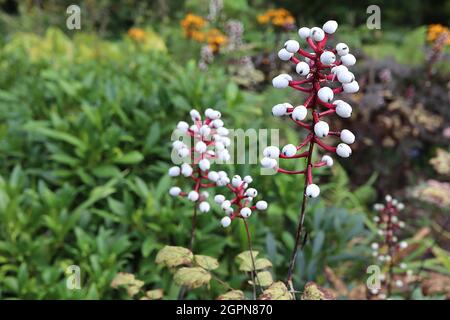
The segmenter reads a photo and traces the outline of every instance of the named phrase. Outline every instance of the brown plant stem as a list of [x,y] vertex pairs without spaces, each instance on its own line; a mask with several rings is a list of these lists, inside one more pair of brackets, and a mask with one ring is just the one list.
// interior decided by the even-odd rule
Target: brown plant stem
[[242,219],[244,223],[246,231],[248,244],[249,246],[249,250],[251,258],[252,263],[252,267],[253,269],[251,273],[252,278],[253,290],[253,299],[256,300],[256,284],[255,279],[256,267],[254,258],[253,253],[251,238],[251,237],[246,219]]

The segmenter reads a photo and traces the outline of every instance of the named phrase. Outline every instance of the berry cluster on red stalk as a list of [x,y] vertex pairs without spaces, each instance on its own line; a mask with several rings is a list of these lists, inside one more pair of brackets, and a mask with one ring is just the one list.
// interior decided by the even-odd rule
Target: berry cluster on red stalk
[[181,121],[177,124],[176,130],[183,135],[189,137],[189,143],[193,143],[193,145],[187,145],[178,139],[173,142],[173,152],[184,161],[180,166],[174,166],[170,168],[168,173],[172,177],[176,177],[182,175],[192,180],[193,185],[193,189],[188,191],[182,191],[179,186],[172,187],[169,191],[170,195],[185,197],[189,200],[195,203],[192,227],[191,247],[194,239],[195,227],[195,222],[197,211],[197,205],[200,212],[208,212],[210,209],[210,205],[207,200],[209,195],[207,191],[201,191],[204,189],[215,187],[217,183],[213,183],[209,177],[210,173],[211,162],[216,160],[227,161],[231,158],[227,148],[231,142],[228,136],[229,130],[225,128],[219,111],[208,108],[205,111],[205,119],[203,122],[200,113],[196,110],[191,110],[190,115],[194,123],[190,126],[187,122]]
[[392,286],[403,287],[404,285],[403,281],[398,279],[394,281],[394,268],[399,262],[399,267],[402,269],[406,269],[407,265],[398,261],[399,252],[408,246],[407,242],[398,240],[398,230],[405,227],[405,222],[399,220],[398,213],[404,209],[404,204],[393,198],[389,194],[385,198],[385,204],[378,203],[373,206],[378,215],[374,217],[374,221],[377,225],[377,231],[381,241],[371,243],[372,254],[379,262],[384,264],[387,270],[388,276],[382,274],[380,278],[384,288],[376,289],[371,290],[371,294],[376,296],[382,300],[391,294]]
[[268,206],[267,202],[262,200],[258,201],[255,205],[251,205],[253,200],[258,194],[258,191],[254,188],[248,188],[253,180],[251,176],[246,176],[242,179],[240,175],[235,175],[231,180],[231,182],[226,185],[233,194],[233,198],[227,200],[225,196],[221,194],[215,195],[214,201],[221,206],[221,208],[227,215],[220,220],[223,227],[228,227],[235,218],[248,219],[254,210],[266,210]]
[[[303,78],[294,80],[290,75],[286,74],[279,75],[273,79],[272,83],[275,88],[284,88],[289,87],[308,94],[304,102],[296,107],[289,103],[276,104],[272,109],[272,114],[278,117],[287,116],[295,123],[309,132],[304,140],[296,145],[289,144],[280,149],[275,146],[269,146],[263,152],[264,157],[261,161],[261,165],[266,168],[276,169],[279,173],[292,174],[302,174],[306,177],[300,217],[296,237],[296,244],[293,251],[289,268],[287,280],[293,291],[292,282],[292,273],[303,227],[305,210],[305,197],[314,198],[320,195],[320,189],[318,185],[313,183],[313,169],[333,165],[333,159],[328,155],[324,155],[320,161],[314,162],[312,158],[315,145],[327,152],[334,153],[341,157],[346,158],[350,156],[352,151],[349,145],[355,142],[355,135],[347,129],[340,131],[331,131],[329,124],[324,120],[335,113],[342,118],[350,118],[353,108],[347,103],[341,100],[334,100],[335,95],[342,93],[355,93],[360,89],[353,74],[347,67],[353,66],[356,62],[356,58],[349,51],[349,47],[344,43],[339,43],[333,48],[327,47],[327,42],[337,29],[338,25],[336,21],[331,20],[324,23],[323,28],[315,27],[311,28],[303,27],[298,30],[299,37],[305,40],[310,49],[303,49],[297,40],[288,40],[278,53],[278,57],[284,61],[290,61],[296,65],[296,73]],[[306,164],[303,170],[292,171],[280,167],[278,163],[279,159],[304,159]],[[330,136],[339,137],[342,142],[335,147],[326,144],[322,139]],[[304,121],[308,116],[310,112],[309,121]]]
[[[329,21],[324,24],[323,29],[316,27],[311,29],[304,27],[298,30],[300,37],[305,39],[312,52],[301,48],[299,43],[295,40],[288,40],[278,54],[281,60],[293,62],[296,66],[296,72],[306,79],[294,80],[290,75],[282,74],[273,79],[273,85],[277,88],[289,87],[302,92],[308,93],[308,98],[302,104],[295,107],[289,103],[279,104],[273,107],[272,114],[279,117],[287,116],[299,126],[309,131],[305,139],[297,145],[289,144],[283,147],[281,151],[276,147],[272,146],[265,149],[263,153],[264,157],[261,162],[262,166],[269,168],[275,168],[279,173],[294,174],[305,174],[307,186],[305,193],[308,197],[315,198],[320,194],[320,189],[313,181],[312,172],[314,168],[334,165],[331,157],[326,155],[319,161],[314,163],[311,159],[315,144],[326,152],[335,153],[339,156],[346,158],[350,156],[352,151],[349,145],[356,141],[353,133],[346,129],[339,131],[330,131],[330,127],[325,118],[336,113],[341,118],[350,118],[352,109],[349,104],[341,100],[333,100],[335,95],[342,92],[349,93],[354,93],[360,90],[354,76],[347,67],[355,64],[356,60],[354,56],[349,53],[349,47],[343,43],[338,43],[334,49],[327,48],[327,41],[337,28],[337,22]],[[281,168],[278,163],[278,158],[285,159],[292,159],[305,158],[307,163],[305,170],[292,171]],[[330,136],[339,136],[342,142],[335,147],[327,145],[322,139]],[[304,122],[310,111],[312,119],[308,122]],[[305,61],[301,61],[295,54],[303,56]]]

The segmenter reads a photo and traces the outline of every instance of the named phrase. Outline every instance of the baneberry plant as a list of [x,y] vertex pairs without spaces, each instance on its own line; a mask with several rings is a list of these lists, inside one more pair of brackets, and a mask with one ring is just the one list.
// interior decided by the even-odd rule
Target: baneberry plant
[[[228,200],[224,195],[220,194],[215,196],[214,201],[221,206],[221,208],[227,215],[220,220],[223,227],[228,227],[234,219],[238,218],[242,219],[245,227],[249,249],[249,253],[252,264],[252,272],[251,270],[254,297],[256,297],[256,285],[258,281],[255,281],[256,266],[252,246],[251,236],[248,225],[247,220],[251,215],[254,210],[266,210],[268,206],[267,202],[262,200],[258,201],[255,205],[251,205],[252,201],[258,195],[258,191],[254,188],[249,188],[249,186],[253,180],[251,176],[246,176],[243,178],[236,174],[226,185],[233,194],[233,198]],[[223,172],[216,173],[211,171],[208,176],[219,185],[224,185],[223,181],[225,177]]]
[[[194,124],[190,126],[187,122],[181,121],[177,124],[177,131],[183,135],[187,135],[192,146],[186,144],[178,139],[173,142],[173,150],[177,156],[184,161],[180,166],[174,166],[169,169],[169,176],[176,177],[181,175],[191,180],[193,186],[192,190],[182,191],[181,187],[175,186],[169,190],[170,195],[177,197],[185,197],[190,201],[194,202],[194,210],[192,220],[190,247],[192,251],[195,239],[197,208],[202,212],[208,212],[211,206],[207,200],[209,195],[205,189],[215,187],[218,183],[213,183],[209,177],[212,175],[210,171],[211,161],[215,160],[228,161],[231,157],[226,147],[231,144],[228,135],[229,131],[225,128],[219,111],[208,108],[205,112],[206,119],[202,121],[200,113],[196,110],[191,110],[190,114]],[[226,184],[229,180],[225,174],[224,179],[220,181]]]
[[[296,235],[296,241],[291,257],[288,273],[287,280],[292,289],[292,274],[301,237],[303,228],[306,204],[306,198],[316,198],[320,193],[320,187],[313,182],[313,170],[320,167],[333,165],[333,159],[328,155],[324,155],[320,161],[313,161],[313,152],[316,145],[327,152],[334,153],[341,157],[346,158],[350,156],[352,151],[349,145],[355,142],[355,135],[347,129],[340,131],[332,131],[328,122],[324,121],[326,117],[336,114],[342,118],[350,118],[352,111],[351,105],[341,100],[334,100],[336,94],[343,93],[356,93],[359,89],[354,74],[347,69],[356,63],[356,59],[349,51],[349,47],[344,43],[339,43],[333,48],[327,47],[327,42],[335,32],[338,26],[337,21],[327,21],[322,28],[316,27],[311,28],[303,27],[298,30],[299,37],[305,40],[311,50],[303,49],[298,41],[289,39],[278,53],[278,57],[284,61],[290,61],[294,63],[297,74],[304,79],[295,80],[289,74],[281,74],[273,79],[272,83],[275,88],[283,88],[290,87],[308,95],[303,103],[295,107],[287,102],[275,105],[272,109],[272,114],[277,117],[287,116],[300,127],[309,131],[304,140],[297,144],[287,144],[281,150],[275,146],[269,146],[263,151],[264,158],[260,161],[263,167],[276,169],[279,173],[304,175],[304,189],[300,215]],[[300,159],[306,161],[304,170],[292,171],[281,168],[278,163],[279,159]],[[322,140],[330,136],[339,137],[342,142],[335,147],[327,144]],[[296,56],[296,53],[303,57],[303,61]],[[310,119],[305,121],[309,113]]]
[[373,218],[377,225],[377,230],[380,240],[371,244],[373,255],[380,263],[384,264],[387,274],[386,276],[383,272],[380,278],[382,286],[380,289],[375,289],[371,290],[371,294],[381,299],[384,299],[390,296],[392,292],[393,286],[400,287],[404,286],[403,280],[394,278],[394,267],[398,266],[402,269],[407,269],[407,264],[399,262],[399,252],[407,247],[408,243],[404,241],[399,241],[397,234],[398,230],[405,227],[405,222],[400,220],[398,216],[400,211],[404,210],[404,204],[393,198],[389,194],[385,198],[386,204],[376,203],[374,207],[378,214]]

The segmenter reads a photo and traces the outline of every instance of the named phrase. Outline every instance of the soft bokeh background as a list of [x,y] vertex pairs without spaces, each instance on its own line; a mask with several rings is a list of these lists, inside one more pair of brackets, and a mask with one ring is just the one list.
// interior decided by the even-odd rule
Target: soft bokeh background
[[[332,289],[341,299],[365,298],[366,267],[374,263],[369,245],[375,237],[373,204],[390,193],[407,205],[401,217],[408,225],[400,235],[413,246],[402,258],[415,277],[394,294],[399,298],[442,298],[450,296],[450,225],[448,221],[450,201],[450,48],[450,1],[377,1],[381,9],[381,30],[368,30],[366,8],[373,1],[302,1],[232,0],[218,1],[209,0],[167,1],[77,1],[81,8],[81,30],[66,30],[66,8],[74,1],[0,1],[0,6],[0,279],[0,298],[63,299],[94,299],[131,298],[125,290],[111,288],[111,282],[118,272],[130,272],[144,283],[142,290],[163,289],[165,299],[178,298],[180,287],[173,283],[171,271],[156,265],[155,254],[166,244],[188,247],[192,209],[188,202],[169,197],[167,190],[174,183],[166,174],[170,164],[170,134],[178,121],[188,119],[189,109],[218,108],[228,128],[281,128],[282,143],[298,141],[301,133],[288,122],[270,116],[271,106],[284,101],[301,101],[295,90],[275,90],[270,86],[271,77],[291,68],[277,59],[276,53],[286,39],[297,39],[296,30],[301,26],[321,25],[330,18],[340,23],[336,38],[349,44],[358,61],[354,71],[362,90],[349,98],[355,110],[351,121],[336,121],[334,125],[351,129],[358,136],[351,159],[337,160],[335,166],[318,174],[323,196],[308,204],[307,223],[310,238],[298,259],[294,279],[300,289],[309,280]],[[284,281],[295,232],[303,179],[287,175],[259,176],[259,166],[239,165],[226,168],[232,174],[252,174],[259,191],[270,204],[269,211],[256,214],[249,219],[255,249],[273,262],[272,277]],[[215,206],[212,212],[200,216],[195,252],[219,258],[220,266],[214,273],[233,287],[249,292],[248,275],[238,270],[234,256],[248,248],[244,228],[238,223],[225,230],[219,224],[221,213]],[[227,290],[214,280],[210,286],[189,291],[185,297],[213,299]],[[73,264],[81,266],[81,290],[67,290],[65,268]],[[288,11],[266,12],[274,8]]]

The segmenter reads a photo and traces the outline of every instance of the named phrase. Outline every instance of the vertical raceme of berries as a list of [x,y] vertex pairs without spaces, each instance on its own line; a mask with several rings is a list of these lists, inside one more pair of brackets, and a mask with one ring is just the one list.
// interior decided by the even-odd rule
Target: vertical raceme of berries
[[217,159],[224,161],[230,160],[230,155],[226,147],[230,145],[230,140],[228,137],[229,130],[225,128],[219,111],[209,108],[205,110],[205,120],[202,121],[200,113],[196,110],[191,110],[190,115],[194,124],[190,126],[187,122],[181,121],[177,124],[176,130],[180,133],[190,138],[193,145],[189,146],[179,140],[174,141],[172,145],[174,150],[183,161],[182,165],[171,167],[168,172],[169,176],[176,177],[181,175],[189,179],[192,184],[192,189],[188,191],[182,191],[181,187],[175,186],[168,191],[170,195],[176,197],[185,197],[190,201],[194,202],[194,212],[192,220],[192,226],[190,248],[192,251],[195,236],[197,208],[200,212],[205,213],[210,210],[210,205],[207,200],[209,195],[205,189],[215,187],[216,183],[212,181],[210,168],[213,162]]
[[268,206],[268,202],[261,200],[257,201],[253,206],[252,204],[253,200],[258,196],[258,192],[255,188],[249,187],[253,180],[251,176],[242,177],[236,174],[230,181],[225,172],[221,171],[219,172],[210,172],[210,175],[218,186],[225,186],[233,193],[233,197],[228,200],[224,195],[220,194],[215,196],[214,200],[221,208],[225,212],[225,216],[221,219],[221,223],[224,228],[230,226],[231,222],[237,218],[240,218],[243,222],[245,227],[247,238],[253,269],[251,273],[253,286],[253,296],[256,300],[256,286],[259,280],[255,280],[256,267],[253,254],[252,243],[247,220],[255,210],[266,210]]
[[[277,117],[287,116],[295,123],[302,128],[309,131],[305,139],[296,145],[288,144],[280,150],[274,146],[267,147],[263,152],[264,158],[260,161],[263,167],[276,169],[279,173],[292,174],[300,174],[305,176],[305,187],[296,238],[296,245],[292,255],[288,273],[288,284],[292,287],[292,273],[303,226],[306,197],[311,198],[319,197],[320,187],[313,182],[313,171],[317,168],[334,165],[331,157],[326,155],[319,161],[314,161],[312,157],[315,146],[329,153],[336,153],[339,157],[348,158],[353,153],[349,145],[355,141],[355,135],[348,130],[335,131],[325,119],[335,114],[342,118],[347,118],[351,116],[352,109],[349,104],[341,100],[334,100],[336,95],[343,93],[355,93],[360,89],[352,72],[347,69],[356,63],[356,59],[349,51],[348,46],[344,43],[339,43],[333,48],[327,47],[327,41],[337,29],[338,25],[336,21],[330,20],[324,24],[323,28],[315,27],[310,29],[306,27],[300,28],[298,32],[300,38],[305,39],[309,49],[303,49],[299,42],[295,40],[288,40],[285,45],[278,53],[279,58],[284,61],[290,61],[296,65],[296,71],[301,79],[295,79],[287,74],[281,74],[274,78],[272,82],[275,88],[284,88],[289,87],[308,94],[307,98],[298,106],[294,106],[287,102],[275,105],[272,109],[272,114]],[[303,159],[306,165],[303,170],[293,171],[285,169],[279,166],[279,159]],[[322,140],[331,136],[338,137],[342,141],[335,147],[329,145]],[[309,121],[305,120],[309,114]]]
[[384,264],[387,268],[387,275],[383,274],[380,277],[382,287],[379,289],[374,289],[369,292],[373,298],[375,296],[379,299],[387,299],[391,294],[393,286],[400,288],[404,286],[403,280],[398,279],[394,280],[394,267],[398,266],[402,269],[406,269],[407,265],[398,261],[399,252],[408,246],[407,242],[403,241],[399,241],[397,233],[401,229],[405,227],[405,222],[399,220],[399,212],[404,209],[404,204],[393,198],[389,194],[385,198],[385,204],[378,203],[373,206],[378,215],[374,217],[374,221],[377,225],[377,229],[380,240],[371,244],[372,252],[373,257],[377,258],[377,262]]

